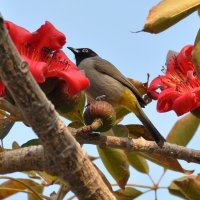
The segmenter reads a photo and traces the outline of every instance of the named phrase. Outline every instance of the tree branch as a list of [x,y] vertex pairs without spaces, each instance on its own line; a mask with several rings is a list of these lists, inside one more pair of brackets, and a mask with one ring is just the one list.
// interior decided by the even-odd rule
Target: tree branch
[[69,184],[71,189],[79,199],[89,200],[102,199],[116,199],[107,187],[89,159],[71,134],[68,129],[60,119],[52,104],[50,103],[33,78],[28,69],[28,64],[22,61],[20,56],[9,36],[4,24],[3,18],[0,15],[0,76],[15,101],[23,116],[28,122],[28,123],[33,129],[39,138],[44,149],[45,170],[50,174],[55,175],[62,179],[65,183]]
[[[181,146],[165,142],[164,146],[161,149],[154,141],[148,141],[142,138],[134,139],[117,137],[113,136],[108,136],[93,134],[84,135],[80,135],[80,130],[77,135],[73,130],[73,134],[80,143],[89,144],[93,144],[98,145],[102,147],[109,147],[121,149],[127,151],[132,151],[143,152],[148,154],[157,153],[163,156],[170,157],[175,159],[179,159],[200,164],[200,151],[191,149]],[[40,146],[34,146],[22,148],[15,150],[7,151],[0,153],[0,173],[9,173],[19,171],[23,171],[36,170],[41,171],[45,170],[43,146],[39,145]]]
[[38,145],[40,146],[33,146],[16,149],[7,151],[4,151],[0,153],[0,174],[5,174],[15,172],[30,171],[32,170],[43,171],[45,170],[44,157],[44,151],[42,145]]

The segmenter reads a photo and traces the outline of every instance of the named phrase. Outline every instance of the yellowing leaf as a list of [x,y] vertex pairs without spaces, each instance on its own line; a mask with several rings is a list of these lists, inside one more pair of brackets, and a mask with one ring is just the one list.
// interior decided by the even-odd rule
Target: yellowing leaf
[[142,193],[142,192],[134,188],[128,187],[124,189],[120,189],[114,192],[115,196],[117,199],[118,200],[132,200],[141,195]]
[[60,182],[59,181],[58,177],[47,174],[45,171],[38,171],[37,173],[47,182],[44,184],[50,185],[56,182]]
[[103,148],[97,147],[100,157],[106,168],[112,176],[116,181],[121,188],[124,188],[127,182],[130,175],[129,168],[129,163],[125,154],[122,150],[118,149],[110,148]]
[[181,192],[178,186],[173,182],[172,182],[168,188],[169,192],[174,195],[182,198],[185,199],[185,197]]
[[[170,157],[163,156],[159,154],[155,153],[140,153],[142,152],[138,153],[138,154],[147,159],[155,163],[164,167],[164,168],[180,172],[187,174],[190,174],[194,171],[186,170],[183,168],[181,166],[178,161],[179,160],[174,159]],[[138,138],[142,136],[144,139],[148,140],[152,140],[151,135],[145,130],[143,126],[139,125],[134,125],[130,124],[132,125],[126,125],[129,131],[129,135],[134,138]]]
[[195,40],[194,48],[192,53],[193,61],[195,65],[196,71],[199,78],[200,76],[200,55],[199,57],[200,53],[200,28],[199,30]]
[[[32,187],[38,194],[42,194],[44,189],[44,186],[42,185],[37,185]],[[38,195],[37,197],[34,193],[32,194],[28,194],[28,200],[38,200]]]
[[174,143],[179,145],[186,146],[190,140],[191,140],[195,133],[199,125],[200,119],[194,116],[193,114],[189,113],[180,119],[175,123],[173,127],[169,133],[167,137],[167,141],[171,143]]
[[182,167],[178,161],[179,160],[177,160],[173,158],[160,155],[161,154],[153,153],[149,154],[145,153],[140,153],[138,154],[149,160],[159,165],[160,165],[166,169],[171,169],[169,170],[177,171],[183,173],[188,174],[188,175],[193,173],[193,170],[187,170],[183,168]]
[[[28,189],[27,185],[31,188],[39,185],[39,184],[31,180],[27,179],[16,179],[20,181],[20,182],[18,182],[14,180],[9,180],[5,182],[3,182],[0,186],[0,199],[3,199],[13,195],[19,192],[20,189],[22,191]],[[21,182],[24,183],[24,184],[19,183]],[[24,185],[25,183],[26,185]]]
[[169,187],[169,191],[173,193],[173,192],[177,191],[176,192],[175,194],[180,196],[183,195],[186,199],[191,200],[199,200],[200,194],[200,175],[196,175],[198,176],[191,176],[183,177],[179,179],[173,181]]
[[200,1],[198,0],[178,0],[180,1],[172,0],[164,0],[151,9],[146,21],[145,24],[143,31],[153,33],[158,33],[163,31],[175,24],[192,13],[197,10],[200,5]]

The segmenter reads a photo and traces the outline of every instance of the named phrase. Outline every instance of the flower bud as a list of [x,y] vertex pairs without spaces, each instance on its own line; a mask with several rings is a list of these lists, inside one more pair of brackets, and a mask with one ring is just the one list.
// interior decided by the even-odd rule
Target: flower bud
[[112,105],[105,101],[94,101],[92,102],[91,102],[85,111],[83,116],[85,124],[87,125],[91,125],[95,120],[100,119],[102,120],[103,124],[101,127],[96,130],[96,131],[103,132],[109,130],[115,123],[116,118],[116,114],[114,109],[112,106]]
[[56,110],[61,114],[65,113],[70,112],[74,109],[79,102],[81,94],[80,93],[72,96],[71,97],[68,93],[68,87],[65,81],[60,81],[52,92],[46,96],[51,100],[51,101],[54,105]]

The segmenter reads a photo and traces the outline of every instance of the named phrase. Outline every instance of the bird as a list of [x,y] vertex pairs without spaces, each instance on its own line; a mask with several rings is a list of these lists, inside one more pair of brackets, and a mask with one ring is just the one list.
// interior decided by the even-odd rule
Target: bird
[[86,89],[86,94],[93,99],[103,96],[105,97],[105,101],[109,103],[114,107],[124,107],[129,111],[134,113],[142,123],[147,131],[150,133],[156,143],[161,147],[164,145],[165,140],[164,138],[152,123],[142,109],[145,107],[146,103],[143,99],[139,92],[136,88],[113,64],[106,60],[102,58],[95,52],[89,48],[78,48],[68,47],[68,49],[72,51],[75,56],[76,64],[79,70],[83,72],[90,82],[90,85],[88,89]]

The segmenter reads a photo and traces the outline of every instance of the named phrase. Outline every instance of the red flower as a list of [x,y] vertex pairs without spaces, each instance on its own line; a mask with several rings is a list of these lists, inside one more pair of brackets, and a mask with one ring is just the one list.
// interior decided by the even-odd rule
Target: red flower
[[[88,87],[89,85],[89,81],[81,72],[77,70],[77,66],[73,63],[69,59],[61,49],[66,42],[65,35],[57,30],[50,22],[47,22],[43,25],[36,31],[32,33],[21,27],[16,25],[12,22],[6,21],[5,24],[14,43],[20,54],[23,59],[28,62],[30,71],[35,79],[38,83],[44,83],[48,78],[52,77],[56,77],[63,80],[67,83],[69,95],[73,95]],[[4,85],[0,81],[0,95],[4,95]]]
[[[187,45],[167,64],[167,68],[164,76],[159,76],[152,81],[149,88],[148,87],[148,92],[152,98],[158,100],[157,104],[157,108],[158,112],[166,112],[172,110],[174,110],[178,116],[179,116],[187,112],[192,111],[200,106],[200,80],[196,74],[194,65],[192,61],[192,55],[193,45]],[[157,91],[158,88],[161,91]]]

